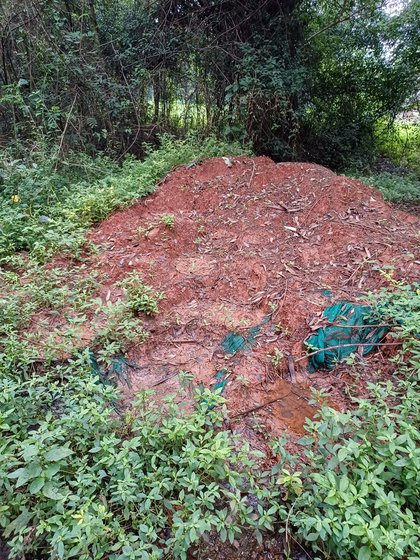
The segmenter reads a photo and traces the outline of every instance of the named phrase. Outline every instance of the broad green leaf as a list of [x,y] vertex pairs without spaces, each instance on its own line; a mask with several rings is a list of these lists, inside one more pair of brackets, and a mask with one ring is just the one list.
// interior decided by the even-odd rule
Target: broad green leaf
[[309,541],[310,542],[316,541],[319,537],[320,536],[316,533],[311,533],[307,535],[305,540]]
[[28,525],[28,523],[34,515],[27,510],[23,512],[7,526],[4,532],[4,537],[8,537],[14,533],[19,531]]
[[22,467],[13,472],[8,474],[7,477],[11,479],[15,478],[19,478],[22,474],[23,473],[25,472],[25,468]]
[[43,486],[45,482],[44,478],[40,477],[39,478],[35,478],[31,483],[29,487],[29,491],[33,494],[35,494],[39,492],[39,491]]
[[344,461],[347,457],[348,456],[348,452],[347,448],[341,447],[343,448],[340,448],[337,454],[338,459],[340,462]]
[[64,543],[61,541],[60,541],[57,546],[57,552],[60,559],[64,558],[64,554],[65,550],[64,547]]
[[43,486],[42,491],[43,495],[48,498],[54,500],[59,500],[63,497],[60,493],[58,488],[51,482],[48,482]]
[[59,461],[67,457],[72,454],[74,454],[72,450],[66,447],[56,447],[52,448],[46,453],[44,457],[47,461],[54,462]]
[[349,480],[347,476],[345,475],[343,475],[340,479],[339,486],[340,492],[345,492],[349,486]]
[[334,505],[338,504],[338,498],[335,496],[329,496],[324,499],[325,503],[329,504],[330,505]]
[[47,479],[52,479],[57,473],[60,469],[60,465],[56,464],[57,463],[53,463],[49,465],[48,466],[45,470],[44,474]]
[[30,480],[36,477],[40,474],[42,470],[39,464],[35,463],[31,463],[25,468],[21,470],[19,477],[16,484],[16,489],[26,484]]
[[23,449],[22,456],[26,461],[32,457],[38,455],[39,451],[38,446],[34,445],[28,445]]
[[371,556],[371,554],[370,549],[366,546],[364,546],[360,548],[357,559],[360,560],[370,560]]
[[349,533],[356,536],[360,536],[365,535],[366,531],[364,527],[359,525],[357,525],[352,527],[351,526]]

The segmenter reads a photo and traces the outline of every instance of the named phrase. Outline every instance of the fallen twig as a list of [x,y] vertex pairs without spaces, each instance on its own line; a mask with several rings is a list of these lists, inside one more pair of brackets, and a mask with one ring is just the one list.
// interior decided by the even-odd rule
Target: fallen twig
[[161,380],[152,385],[151,386],[151,387],[155,387],[160,385],[173,378],[180,374],[178,370],[177,372],[176,372]]
[[306,400],[302,395],[296,392],[292,389],[286,394],[271,400],[267,402],[242,412],[236,414],[230,417],[232,419],[252,413],[257,411],[269,405],[288,397],[291,393],[292,393],[298,397],[303,399]]
[[329,351],[327,350],[337,349],[345,347],[356,347],[383,346],[401,346],[402,342],[397,342],[393,343],[361,343],[360,344],[356,343],[345,344],[323,348],[300,357],[295,360],[295,363],[301,361],[319,353]]
[[59,158],[63,145],[65,136],[72,114],[73,110],[77,97],[77,92],[74,98],[68,114],[67,117],[60,140],[56,163],[55,167],[55,171],[57,171],[58,166],[59,162]]
[[253,166],[253,168],[249,182],[248,187],[250,189],[252,185],[253,180],[256,168],[255,163],[256,162],[252,162]]
[[289,354],[288,359],[288,370],[290,378],[292,382],[292,383],[296,383],[296,376],[294,364],[294,359],[292,354]]
[[201,343],[194,339],[178,339],[176,340],[169,341],[172,343],[175,344],[199,344]]

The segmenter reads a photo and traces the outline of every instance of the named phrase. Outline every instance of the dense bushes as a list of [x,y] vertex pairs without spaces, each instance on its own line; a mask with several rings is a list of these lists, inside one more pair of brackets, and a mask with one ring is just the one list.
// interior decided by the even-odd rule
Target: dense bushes
[[0,69],[0,107],[2,111],[0,134],[3,143],[24,146],[29,152],[42,141],[55,146],[60,155],[74,149],[92,154],[102,151],[115,155],[131,152],[142,156],[144,141],[156,142],[156,134],[163,131],[183,134],[186,130],[197,129],[252,143],[255,150],[282,159],[299,159],[315,161],[337,169],[365,163],[373,158],[373,134],[378,121],[388,122],[418,94],[418,70],[419,10],[417,1],[401,3],[400,13],[391,15],[381,0],[353,0],[342,2],[299,0],[239,0],[206,2],[162,0],[151,2],[144,0],[101,2],[97,0],[4,0],[0,8],[2,62]]
[[411,169],[420,179],[420,122],[411,122],[397,121],[391,124],[379,122],[376,128],[377,148],[379,153],[383,156],[388,158],[395,165],[403,169]]
[[382,385],[370,386],[371,398],[357,400],[357,410],[343,413],[327,408],[322,409],[319,420],[308,422],[309,435],[305,440],[309,462],[302,475],[305,481],[293,507],[291,519],[297,533],[303,541],[312,543],[313,548],[333,558],[366,560],[373,559],[394,560],[398,558],[417,558],[420,551],[419,533],[420,517],[418,510],[420,474],[420,429],[419,422],[420,408],[418,383],[411,379],[398,383],[395,389],[391,381]]

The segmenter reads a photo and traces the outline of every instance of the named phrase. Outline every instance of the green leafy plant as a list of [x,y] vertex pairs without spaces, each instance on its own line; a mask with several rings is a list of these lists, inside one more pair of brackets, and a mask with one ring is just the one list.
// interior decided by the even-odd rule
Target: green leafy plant
[[[283,454],[281,463],[275,467],[275,473],[286,467],[303,482],[290,505],[289,519],[297,536],[327,558],[367,560],[417,558],[420,553],[420,517],[418,508],[420,475],[420,400],[418,396],[420,364],[420,287],[418,283],[410,284],[393,279],[392,273],[383,271],[391,287],[369,297],[380,317],[397,326],[392,330],[392,336],[401,341],[401,348],[391,360],[396,365],[395,378],[383,383],[368,385],[370,396],[362,399],[353,399],[355,407],[343,413],[324,405],[315,420],[308,420],[306,428],[308,435],[301,440],[306,457],[306,461]],[[283,478],[284,483],[292,484],[291,479]]]
[[172,214],[162,214],[161,217],[161,222],[169,229],[174,229],[175,225],[175,216]]
[[158,302],[164,298],[163,292],[159,292],[144,283],[137,273],[131,273],[128,277],[121,281],[119,284],[125,291],[127,298],[127,303],[130,309],[135,313],[143,312],[147,315],[155,315],[158,311]]
[[304,483],[296,499],[290,519],[298,536],[328,557],[363,560],[378,559],[415,558],[420,553],[419,533],[420,519],[417,506],[419,498],[420,466],[420,432],[418,422],[420,412],[419,401],[416,395],[419,387],[411,381],[401,381],[395,389],[391,382],[374,386],[370,384],[371,398],[357,400],[358,409],[344,413],[325,407],[321,409],[319,420],[308,421],[307,430],[310,434],[301,442],[305,445],[308,464],[302,468]]
[[386,288],[382,288],[378,294],[370,294],[370,300],[376,309],[376,313],[385,321],[395,325],[390,334],[394,339],[401,341],[401,349],[391,360],[396,366],[401,374],[408,376],[420,371],[420,282],[409,283],[394,278],[392,269],[380,271],[390,285]]
[[250,382],[248,378],[246,376],[242,375],[238,375],[237,377],[236,375],[236,381],[240,383],[244,388],[248,388],[250,386]]
[[291,497],[297,497],[301,495],[303,491],[303,482],[300,475],[303,473],[296,471],[292,473],[287,469],[283,468],[276,483],[282,486],[287,490],[284,496],[285,501]]
[[279,348],[275,347],[272,352],[269,356],[271,362],[274,367],[278,367],[284,357],[284,354]]
[[286,337],[289,333],[289,329],[287,326],[286,328],[282,325],[281,321],[274,326],[274,332],[277,334],[284,334]]
[[93,323],[95,334],[92,342],[93,346],[110,356],[123,352],[127,349],[129,344],[134,342],[141,343],[145,341],[149,337],[149,333],[138,319],[132,315],[132,307],[126,302],[120,300],[114,303],[109,301],[104,304],[101,301],[96,309],[97,318]]

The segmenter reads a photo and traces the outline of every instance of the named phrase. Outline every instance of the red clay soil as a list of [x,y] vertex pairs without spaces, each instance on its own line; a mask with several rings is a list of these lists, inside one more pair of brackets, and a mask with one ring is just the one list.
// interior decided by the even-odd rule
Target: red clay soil
[[[377,352],[367,358],[362,378],[354,379],[348,367],[309,376],[304,361],[297,362],[295,379],[289,377],[287,356],[292,355],[295,360],[304,355],[303,341],[310,332],[310,322],[319,317],[324,307],[342,299],[358,302],[368,290],[377,291],[387,283],[377,269],[386,265],[395,266],[395,276],[411,281],[420,278],[419,219],[389,206],[375,189],[314,164],[276,163],[265,157],[251,158],[241,157],[227,162],[222,158],[208,160],[193,167],[180,167],[168,175],[153,194],[125,210],[114,214],[91,233],[90,240],[100,247],[99,255],[91,257],[91,265],[101,273],[103,298],[116,300],[123,294],[114,284],[135,270],[145,282],[166,294],[157,316],[144,322],[152,335],[147,343],[133,348],[128,357],[140,366],[131,379],[132,389],[125,389],[127,398],[141,388],[155,387],[159,394],[170,393],[178,386],[177,371],[190,371],[197,382],[211,387],[216,371],[226,367],[231,373],[225,394],[232,425],[254,440],[255,432],[277,435],[285,429],[295,434],[302,433],[305,418],[313,416],[315,409],[308,403],[311,386],[328,390],[335,407],[346,406],[349,386],[356,385],[361,395],[368,381],[386,376],[387,360]],[[242,332],[247,327],[257,325],[270,313],[270,319],[261,330],[255,347],[228,357],[221,348],[221,342],[228,332]],[[275,367],[269,356],[278,348],[285,356]],[[161,221],[162,214],[174,215],[175,225],[172,230]],[[241,413],[275,399],[279,400],[258,410],[257,415]],[[330,289],[332,296],[324,295]]]

